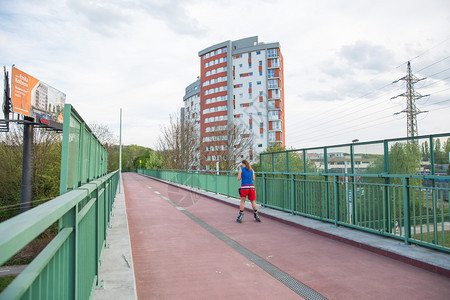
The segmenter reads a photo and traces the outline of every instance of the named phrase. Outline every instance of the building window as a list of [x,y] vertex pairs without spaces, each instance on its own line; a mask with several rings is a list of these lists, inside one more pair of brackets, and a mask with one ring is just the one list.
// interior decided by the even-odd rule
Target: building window
[[262,76],[262,71],[259,71],[259,76]]
[[257,81],[257,85],[261,85],[261,81]]
[[279,115],[278,111],[270,111],[269,114],[269,120],[279,120]]
[[251,89],[252,87],[252,82],[249,82],[248,84],[248,88]]
[[251,68],[252,67],[252,63],[248,63],[248,68]]
[[242,68],[243,66],[243,64],[239,64],[239,67]]
[[278,56],[277,49],[269,49],[268,51],[268,55],[269,59],[271,57],[276,57]]
[[273,130],[281,130],[281,126],[280,126],[281,124],[280,123],[282,122],[278,121],[274,121],[273,120],[272,125]]
[[262,112],[258,112],[257,114],[258,116],[262,116]]
[[276,79],[270,79],[268,82],[269,88],[278,88],[278,80]]
[[273,69],[269,69],[268,72],[268,78],[274,78],[275,76],[275,70]]
[[[260,122],[260,128],[263,128],[264,123],[262,122]],[[258,114],[259,116],[259,113]]]
[[268,135],[269,141],[270,142],[274,142],[275,140],[275,132],[269,132],[269,137]]
[[272,90],[272,98],[276,99],[279,98],[280,94],[278,89],[276,90]]
[[259,66],[262,66],[262,61],[259,61]]
[[262,52],[258,51],[257,50],[256,55],[260,55],[261,53]]
[[271,67],[280,67],[279,62],[279,61],[276,57],[275,59],[271,59]]

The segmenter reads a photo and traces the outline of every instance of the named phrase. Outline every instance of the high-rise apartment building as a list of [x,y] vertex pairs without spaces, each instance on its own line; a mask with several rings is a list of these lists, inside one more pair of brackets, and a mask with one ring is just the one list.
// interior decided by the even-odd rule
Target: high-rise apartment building
[[184,112],[186,118],[199,118],[200,130],[200,167],[204,168],[215,163],[221,159],[219,152],[227,149],[228,142],[227,127],[233,124],[244,132],[244,137],[251,137],[254,142],[249,151],[247,158],[264,150],[271,144],[285,145],[284,96],[283,59],[278,42],[272,43],[260,43],[257,36],[234,41],[226,41],[199,51],[200,63],[200,79],[190,85],[186,89]]

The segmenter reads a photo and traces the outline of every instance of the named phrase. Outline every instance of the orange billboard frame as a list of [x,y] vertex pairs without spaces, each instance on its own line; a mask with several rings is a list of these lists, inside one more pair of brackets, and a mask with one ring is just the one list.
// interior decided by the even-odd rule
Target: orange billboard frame
[[12,69],[12,82],[11,99],[13,112],[36,119],[43,119],[47,121],[53,121],[59,123],[63,123],[64,107],[66,95],[60,91],[50,86],[28,74],[14,67]]

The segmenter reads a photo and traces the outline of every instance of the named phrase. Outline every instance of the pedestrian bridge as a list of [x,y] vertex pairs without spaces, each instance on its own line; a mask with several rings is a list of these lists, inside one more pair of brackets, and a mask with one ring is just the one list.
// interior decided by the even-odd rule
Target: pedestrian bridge
[[[441,148],[432,146],[445,137],[450,143],[450,134],[444,134],[260,154],[260,174],[255,181],[262,223],[255,222],[250,211],[241,224],[235,221],[239,203],[236,177],[228,172],[211,172],[164,170],[141,170],[121,175],[119,170],[107,174],[107,152],[82,118],[69,103],[64,108],[60,189],[60,196],[0,224],[0,265],[4,263],[52,225],[58,223],[58,234],[26,268],[16,268],[20,274],[0,294],[0,299],[243,299],[377,299],[382,298],[429,299],[447,299],[450,294],[449,199],[449,176],[442,171],[448,169]],[[420,175],[413,171],[429,165],[430,170]],[[418,145],[430,149],[420,154]]]
[[446,253],[417,246],[408,246],[401,241],[319,221],[266,207],[260,208],[262,223],[254,222],[251,211],[246,212],[242,224],[235,221],[238,211],[238,199],[201,190],[196,187],[188,187],[136,173],[122,174],[123,186],[116,195],[118,175],[116,171],[5,222],[0,225],[0,256],[2,263],[38,232],[60,218],[63,229],[51,243],[11,284],[1,295],[0,299],[150,299],[377,299],[383,298],[426,299],[447,299],[450,292],[450,258]]
[[[175,185],[138,174],[128,173],[123,175],[125,205],[131,244],[131,253],[138,299],[243,299],[378,299],[382,298],[429,299],[445,299],[450,292],[449,265],[449,256],[429,249],[410,249],[401,242],[346,228],[342,228],[267,208],[260,208],[262,223],[254,222],[251,211],[246,212],[241,225],[235,221],[238,211],[238,200],[192,188]],[[113,277],[109,283],[105,278],[104,287],[96,290],[96,298],[101,299],[117,295]],[[111,263],[121,264],[123,269],[128,268],[118,252]],[[113,252],[114,242],[110,246],[106,251]],[[103,274],[100,268],[100,281]]]

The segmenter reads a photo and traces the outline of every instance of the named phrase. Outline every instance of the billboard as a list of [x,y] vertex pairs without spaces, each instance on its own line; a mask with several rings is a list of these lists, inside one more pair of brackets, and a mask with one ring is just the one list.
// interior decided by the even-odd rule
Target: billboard
[[63,114],[66,95],[60,91],[54,88],[16,68],[12,67],[12,88],[11,99],[13,112],[26,116],[42,120],[63,123]]

